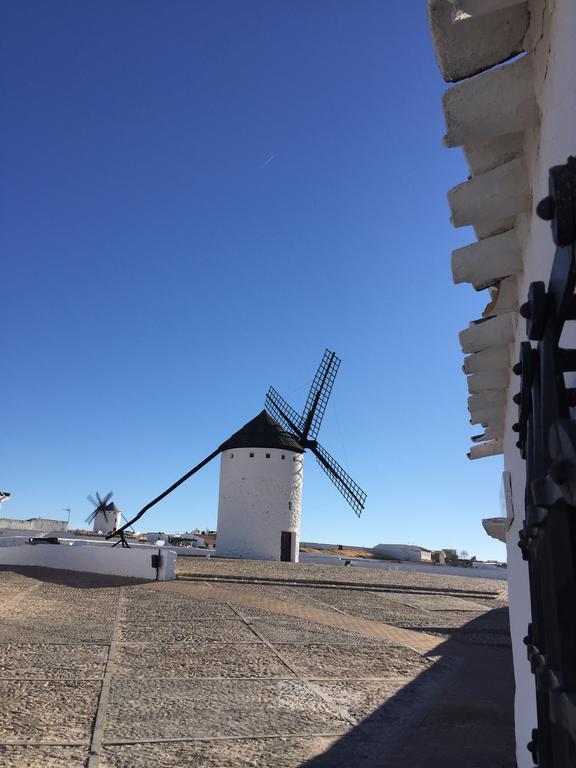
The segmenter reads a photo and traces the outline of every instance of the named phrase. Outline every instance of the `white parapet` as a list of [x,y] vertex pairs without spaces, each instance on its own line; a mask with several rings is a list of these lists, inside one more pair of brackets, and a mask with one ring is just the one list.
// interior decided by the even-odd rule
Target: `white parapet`
[[522,264],[521,249],[518,241],[516,229],[508,231],[452,251],[452,272],[454,283],[471,283],[476,290],[480,290],[504,278],[515,274],[521,270]]
[[517,318],[515,313],[511,312],[489,317],[484,320],[471,323],[468,328],[459,333],[459,337],[463,353],[479,352],[490,347],[499,347],[513,342]]
[[444,142],[449,147],[473,144],[493,137],[525,130],[538,121],[538,110],[534,94],[531,54],[527,54],[513,62],[490,70],[450,88],[444,93],[443,101],[447,130]]
[[517,158],[486,173],[475,176],[449,190],[448,199],[452,214],[452,222],[455,227],[470,225],[489,227],[491,231],[519,214],[529,210],[530,202],[530,195],[526,171],[522,159]]
[[[31,566],[151,580],[171,580],[176,578],[176,551],[162,548],[144,546],[125,548],[118,546],[114,547],[106,544],[74,544],[64,543],[56,544],[40,543],[34,544],[24,543],[19,545],[0,548],[0,565]],[[160,556],[158,567],[153,560],[153,556]]]

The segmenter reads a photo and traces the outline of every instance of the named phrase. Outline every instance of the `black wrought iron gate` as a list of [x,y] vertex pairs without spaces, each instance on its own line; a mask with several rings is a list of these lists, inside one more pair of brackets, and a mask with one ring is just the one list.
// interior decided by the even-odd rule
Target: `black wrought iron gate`
[[575,252],[576,230],[576,158],[569,158],[567,164],[551,168],[549,174],[549,194],[537,207],[538,216],[551,222],[556,251],[548,284],[536,281],[530,285],[527,303],[521,307],[520,313],[526,320],[528,341],[522,343],[519,362],[513,371],[521,376],[521,389],[515,399],[519,407],[519,420],[513,427],[518,433],[518,446],[526,463],[525,519],[519,544],[529,569],[532,618],[525,641],[536,684],[537,722],[529,748],[536,764],[542,768],[576,767],[576,422],[571,416],[571,408],[576,406],[576,389],[567,385],[565,373],[576,372],[576,349],[563,347],[561,338],[567,321],[576,320],[576,265]]

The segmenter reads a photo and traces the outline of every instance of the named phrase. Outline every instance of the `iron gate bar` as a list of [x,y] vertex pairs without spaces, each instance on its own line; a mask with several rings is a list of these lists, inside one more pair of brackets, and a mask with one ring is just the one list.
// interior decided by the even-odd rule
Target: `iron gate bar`
[[530,284],[527,303],[521,307],[520,314],[525,318],[528,341],[521,344],[520,361],[513,370],[521,376],[521,389],[514,399],[519,408],[518,421],[513,428],[518,434],[517,445],[526,464],[525,518],[518,543],[528,564],[532,618],[525,641],[536,686],[537,727],[529,746],[536,764],[542,768],[574,768],[576,764],[576,422],[571,418],[570,407],[576,404],[575,391],[566,386],[565,374],[576,369],[576,350],[560,348],[560,341],[566,322],[576,319],[576,262],[574,248],[576,237],[576,160],[570,157],[565,165],[552,167],[549,172],[549,194],[537,207],[538,216],[551,221],[554,242],[557,247],[547,288],[542,281]]

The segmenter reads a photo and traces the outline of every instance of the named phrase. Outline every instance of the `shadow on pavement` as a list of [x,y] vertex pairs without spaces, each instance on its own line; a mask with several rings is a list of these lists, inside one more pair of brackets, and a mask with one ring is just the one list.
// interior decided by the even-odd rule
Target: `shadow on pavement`
[[514,681],[510,646],[503,643],[509,637],[507,608],[498,608],[467,623],[428,654],[436,663],[409,683],[322,754],[302,764],[301,768],[438,768],[512,768],[516,767],[513,715]]
[[90,573],[33,566],[0,565],[0,572],[11,572],[28,578],[58,585],[79,588],[97,588],[131,586],[154,583],[149,580]]

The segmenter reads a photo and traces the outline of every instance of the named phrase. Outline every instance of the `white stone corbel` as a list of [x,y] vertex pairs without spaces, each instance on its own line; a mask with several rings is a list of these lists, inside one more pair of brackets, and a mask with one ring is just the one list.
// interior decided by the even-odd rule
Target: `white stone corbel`
[[476,74],[509,59],[523,50],[523,43],[529,20],[529,15],[526,7],[521,5],[502,9],[493,14],[484,14],[472,17],[460,14],[455,24],[455,7],[447,0],[428,0],[428,16],[437,59],[442,75],[446,81],[455,82]]
[[504,278],[519,272],[522,267],[522,255],[516,232],[513,228],[507,232],[493,236],[461,248],[452,251],[452,270],[453,280],[456,284],[466,282],[472,284],[476,290],[480,290]]
[[472,175],[483,174],[524,154],[524,132],[515,132],[467,145],[462,147],[467,163]]
[[456,15],[456,19],[475,18],[482,15],[491,14],[501,10],[510,8],[522,5],[527,6],[526,0],[450,0],[453,6]]
[[481,443],[496,439],[502,439],[504,434],[504,416],[503,414],[501,420],[495,422],[485,429],[484,433],[470,437],[473,443]]
[[468,397],[468,407],[471,414],[484,410],[501,409],[505,408],[506,402],[506,390],[486,390],[482,392],[473,394]]
[[531,54],[528,54],[504,66],[494,68],[452,87],[445,92],[443,102],[447,131],[444,142],[449,147],[467,145],[485,141],[491,138],[525,130],[538,121],[538,110],[534,94]]
[[474,374],[467,377],[467,383],[469,394],[476,394],[486,390],[506,390],[509,380],[509,373],[507,369],[495,369]]
[[502,314],[517,311],[519,307],[518,294],[518,287],[516,277],[512,276],[501,280],[496,287],[489,289],[496,293],[490,305],[490,310],[489,314]]
[[452,222],[455,227],[470,225],[489,225],[491,229],[521,213],[528,211],[530,207],[530,193],[527,174],[523,161],[517,158],[484,174],[474,176],[469,180],[454,187],[448,193],[448,199],[452,214]]
[[471,411],[469,422],[473,425],[480,425],[486,429],[490,428],[490,424],[496,424],[500,423],[504,416],[503,410],[500,406],[483,410]]
[[474,459],[483,458],[490,456],[498,455],[503,453],[503,442],[500,438],[489,442],[472,446],[467,455],[469,459],[474,460]]
[[470,355],[464,359],[463,370],[467,375],[496,370],[504,370],[509,371],[511,362],[510,355],[510,349],[508,345],[488,348]]
[[516,323],[516,317],[515,313],[511,312],[490,317],[483,320],[471,323],[470,326],[459,334],[460,343],[464,353],[472,353],[481,351],[491,347],[500,347],[504,345],[513,343]]

